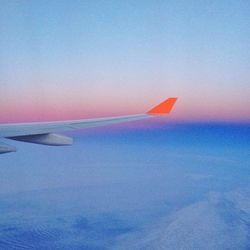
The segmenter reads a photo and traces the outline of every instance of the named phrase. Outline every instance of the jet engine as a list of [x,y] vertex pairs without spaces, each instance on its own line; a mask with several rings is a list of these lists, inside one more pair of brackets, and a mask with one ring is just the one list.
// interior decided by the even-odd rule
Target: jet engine
[[12,152],[16,152],[16,147],[6,144],[0,144],[0,154],[8,153]]
[[13,140],[26,142],[38,144],[53,146],[63,146],[72,145],[73,141],[73,139],[69,137],[63,135],[50,133],[49,134],[45,134],[31,135],[24,136],[8,137],[8,139],[12,139]]

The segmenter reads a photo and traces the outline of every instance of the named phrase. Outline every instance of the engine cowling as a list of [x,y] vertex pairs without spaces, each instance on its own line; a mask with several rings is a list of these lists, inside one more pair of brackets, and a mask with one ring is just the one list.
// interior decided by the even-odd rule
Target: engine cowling
[[12,152],[16,152],[16,147],[12,146],[13,145],[4,144],[0,144],[0,154],[8,153]]
[[73,139],[69,137],[63,135],[50,133],[48,134],[29,135],[25,136],[9,137],[7,138],[13,140],[26,142],[38,144],[53,146],[63,146],[72,145],[73,141]]

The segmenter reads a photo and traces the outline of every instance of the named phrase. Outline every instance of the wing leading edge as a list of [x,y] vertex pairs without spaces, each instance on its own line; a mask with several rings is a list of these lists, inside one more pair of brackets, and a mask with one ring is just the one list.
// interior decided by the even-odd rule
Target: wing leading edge
[[[64,121],[50,122],[44,122],[8,124],[4,124],[0,125],[0,137],[21,141],[34,143],[39,144],[60,146],[61,145],[72,145],[72,139],[64,136],[55,134],[58,133],[75,130],[87,128],[103,126],[133,121],[144,119],[157,115],[165,115],[170,113],[177,99],[172,97],[166,100],[153,108],[144,114],[140,114],[125,116],[112,117],[92,119],[85,119]],[[3,149],[0,153],[5,153]],[[11,150],[14,147],[10,146]]]

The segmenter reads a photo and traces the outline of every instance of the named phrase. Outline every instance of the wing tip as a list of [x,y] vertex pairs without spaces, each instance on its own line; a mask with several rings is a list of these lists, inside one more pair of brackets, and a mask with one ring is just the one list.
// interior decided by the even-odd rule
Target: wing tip
[[147,112],[147,114],[152,115],[165,115],[170,113],[173,108],[173,107],[176,102],[178,98],[176,97],[171,97],[167,99],[151,109]]

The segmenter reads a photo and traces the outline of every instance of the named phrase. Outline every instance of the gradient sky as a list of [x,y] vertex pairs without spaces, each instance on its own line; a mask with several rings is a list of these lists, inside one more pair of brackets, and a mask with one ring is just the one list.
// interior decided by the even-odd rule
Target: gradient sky
[[0,122],[47,120],[54,120],[111,115],[118,115],[142,112],[169,96],[178,96],[179,100],[172,116],[172,120],[205,121],[219,121],[250,122],[250,49],[250,2],[246,0],[163,1],[157,0],[129,1],[24,1],[2,0],[0,10]]

